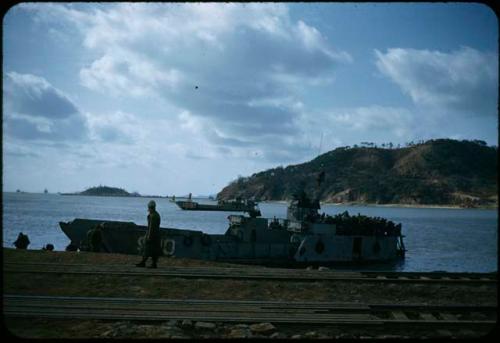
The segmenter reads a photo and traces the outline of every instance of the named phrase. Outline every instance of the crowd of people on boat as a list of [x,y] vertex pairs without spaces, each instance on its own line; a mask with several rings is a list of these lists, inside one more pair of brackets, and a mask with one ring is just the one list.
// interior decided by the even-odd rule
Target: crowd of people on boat
[[371,217],[359,214],[351,216],[347,211],[334,216],[326,215],[323,220],[324,223],[336,225],[336,233],[340,235],[366,235],[389,236],[399,236],[401,233],[401,224],[396,224],[392,221],[381,217]]

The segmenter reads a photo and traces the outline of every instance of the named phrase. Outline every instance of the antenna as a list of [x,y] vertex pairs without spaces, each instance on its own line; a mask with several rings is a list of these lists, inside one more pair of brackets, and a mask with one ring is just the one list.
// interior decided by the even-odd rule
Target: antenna
[[322,147],[323,133],[324,132],[321,132],[320,141],[318,152],[318,156],[320,155]]

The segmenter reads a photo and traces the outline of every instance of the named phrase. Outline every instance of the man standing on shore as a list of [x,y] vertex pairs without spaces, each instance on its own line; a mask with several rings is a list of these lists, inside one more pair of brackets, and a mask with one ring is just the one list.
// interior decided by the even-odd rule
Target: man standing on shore
[[145,267],[145,263],[149,257],[153,258],[152,259],[152,265],[148,268],[157,268],[157,262],[158,258],[161,253],[161,247],[160,230],[159,232],[161,218],[156,209],[156,204],[152,199],[148,204],[148,211],[149,213],[147,218],[148,224],[148,229],[145,238],[144,243],[144,252],[142,260],[140,263],[136,264],[137,267]]
[[96,227],[90,231],[89,230],[88,238],[90,249],[90,251],[95,252],[99,252],[101,251],[102,239],[102,233],[103,223],[99,223],[101,224],[96,225]]

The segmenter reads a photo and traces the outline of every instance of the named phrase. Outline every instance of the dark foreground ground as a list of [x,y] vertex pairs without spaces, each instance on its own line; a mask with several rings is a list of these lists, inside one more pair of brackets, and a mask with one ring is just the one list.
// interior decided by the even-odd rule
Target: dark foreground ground
[[[3,293],[11,295],[33,295],[189,299],[284,301],[340,302],[358,304],[412,304],[435,305],[497,305],[497,283],[469,285],[464,284],[378,283],[343,281],[313,281],[206,279],[198,279],[112,275],[92,275],[25,273],[14,273],[3,271]],[[291,324],[257,325],[241,323],[212,323],[183,321],[149,322],[110,320],[53,319],[4,317],[4,327],[15,336],[26,338],[212,338],[326,338],[420,338],[443,337],[472,338],[483,337],[494,332],[480,332],[465,328],[453,330],[438,327],[424,330],[411,326],[365,328],[328,325]],[[31,263],[104,265],[121,265],[132,266],[140,260],[137,256],[80,252],[23,251],[3,248],[4,270],[9,263]],[[184,259],[161,258],[158,270],[166,270],[170,267],[247,267],[236,265]]]

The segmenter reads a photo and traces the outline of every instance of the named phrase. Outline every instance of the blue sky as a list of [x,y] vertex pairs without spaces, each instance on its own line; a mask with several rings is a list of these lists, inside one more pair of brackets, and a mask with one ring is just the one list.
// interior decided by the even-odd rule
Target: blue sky
[[266,3],[157,4],[151,3],[26,3],[12,7],[3,19],[3,190],[70,192],[101,184],[120,187],[145,194],[214,194],[239,175],[246,176],[268,168],[308,161],[321,152],[366,141],[395,144],[430,138],[480,139],[491,145],[498,145],[498,24],[494,12],[483,4],[465,3],[461,4]]

